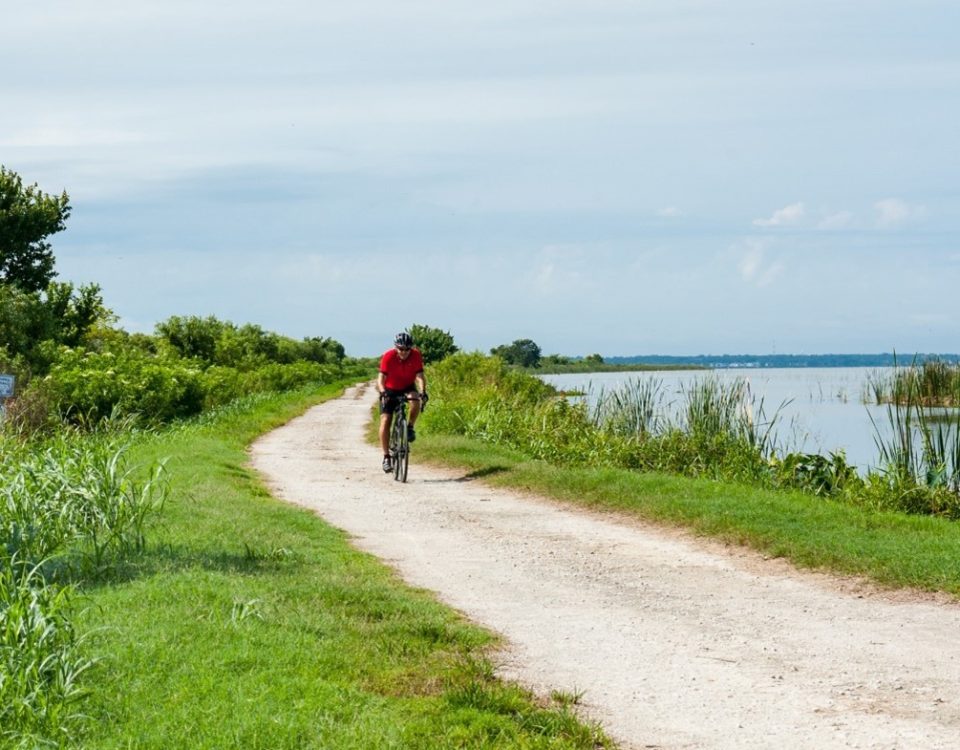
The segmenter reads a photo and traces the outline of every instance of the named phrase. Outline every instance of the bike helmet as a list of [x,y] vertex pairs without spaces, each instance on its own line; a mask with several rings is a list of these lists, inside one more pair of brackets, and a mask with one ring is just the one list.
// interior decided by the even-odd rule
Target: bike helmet
[[413,339],[411,335],[405,331],[404,331],[397,334],[394,339],[394,346],[403,347],[409,348],[413,346]]

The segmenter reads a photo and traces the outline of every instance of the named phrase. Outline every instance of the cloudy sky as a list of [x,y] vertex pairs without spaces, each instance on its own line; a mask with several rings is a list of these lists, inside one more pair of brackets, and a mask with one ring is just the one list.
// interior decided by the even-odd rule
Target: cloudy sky
[[530,337],[547,352],[575,353],[960,352],[960,146],[960,6],[952,0],[784,3],[767,0],[448,0],[260,1],[242,0],[48,0],[5,9],[0,162],[50,193],[67,189],[74,208],[67,231],[53,238],[61,280],[101,283],[107,302],[128,330],[144,331],[173,314],[214,315],[295,336],[333,335],[354,355],[380,353],[398,329],[416,321],[450,330],[464,349],[482,348]]

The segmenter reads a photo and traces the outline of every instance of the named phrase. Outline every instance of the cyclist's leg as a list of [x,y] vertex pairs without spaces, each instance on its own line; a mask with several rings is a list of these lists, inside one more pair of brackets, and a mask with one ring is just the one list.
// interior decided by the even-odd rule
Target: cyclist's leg
[[380,415],[379,438],[384,457],[389,454],[389,439],[392,417],[392,413],[383,413]]
[[[408,437],[411,442],[416,438],[414,426],[421,409],[421,405],[419,399],[415,399],[407,402],[409,407],[409,414],[407,422],[408,426]],[[417,393],[416,388],[410,388],[405,392],[404,397]]]
[[388,390],[386,393],[388,397],[385,402],[381,402],[380,415],[379,437],[383,455],[383,463],[382,467],[385,472],[390,472],[393,468],[391,454],[391,430],[394,420],[394,414],[398,405],[393,393]]

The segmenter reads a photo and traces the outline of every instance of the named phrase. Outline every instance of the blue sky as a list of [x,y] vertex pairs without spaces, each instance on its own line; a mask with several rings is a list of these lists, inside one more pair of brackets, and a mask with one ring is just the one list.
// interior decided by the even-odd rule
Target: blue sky
[[547,352],[574,354],[960,351],[960,151],[956,140],[960,115],[960,6],[951,2],[793,3],[593,0],[320,2],[49,1],[4,12],[5,52],[17,73],[1,79],[0,162],[51,193],[66,188],[75,207],[66,231],[53,241],[61,279],[99,284],[126,329],[147,331],[173,314],[215,315],[296,336],[333,335],[357,356],[382,352],[397,329],[415,321],[447,329],[468,350],[532,337]]

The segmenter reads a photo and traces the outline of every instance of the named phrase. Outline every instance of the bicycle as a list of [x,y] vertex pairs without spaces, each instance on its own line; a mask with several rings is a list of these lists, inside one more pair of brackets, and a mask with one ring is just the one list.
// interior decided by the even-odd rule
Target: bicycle
[[418,394],[405,394],[399,398],[400,403],[395,413],[390,433],[389,446],[395,481],[407,482],[410,449],[409,444],[407,412],[407,401],[421,401],[421,410],[425,409],[426,403]]

